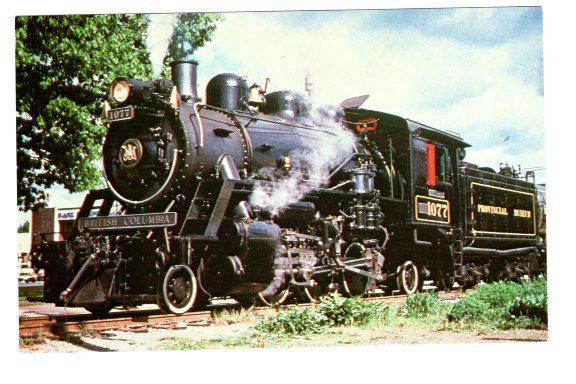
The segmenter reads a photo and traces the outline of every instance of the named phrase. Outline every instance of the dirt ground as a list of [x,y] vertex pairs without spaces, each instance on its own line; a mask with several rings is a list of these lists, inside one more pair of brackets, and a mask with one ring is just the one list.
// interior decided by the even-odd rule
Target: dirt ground
[[427,330],[414,328],[394,327],[386,327],[369,329],[349,328],[334,329],[325,334],[302,337],[284,337],[278,340],[259,337],[247,323],[236,323],[225,325],[216,325],[208,323],[202,325],[194,324],[193,326],[183,323],[168,329],[141,326],[130,329],[116,330],[80,335],[73,335],[66,341],[54,339],[30,339],[21,343],[20,350],[26,353],[105,351],[112,352],[173,350],[182,348],[187,349],[216,349],[239,348],[284,347],[319,347],[351,345],[420,344],[503,343],[501,342],[542,342],[547,340],[549,333],[545,330],[532,330],[466,331]]

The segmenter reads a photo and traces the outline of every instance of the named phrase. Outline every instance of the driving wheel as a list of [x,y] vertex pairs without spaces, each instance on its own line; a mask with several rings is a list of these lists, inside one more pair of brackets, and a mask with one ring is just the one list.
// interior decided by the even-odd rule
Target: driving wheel
[[270,306],[281,305],[287,300],[291,293],[290,286],[285,279],[281,279],[273,281],[264,291],[262,291],[258,294],[256,298],[258,302],[262,305],[266,306]]
[[[348,271],[343,271],[343,289],[345,294],[350,297],[360,297],[367,293],[374,280],[371,278]],[[367,271],[367,268],[360,268],[363,270]]]

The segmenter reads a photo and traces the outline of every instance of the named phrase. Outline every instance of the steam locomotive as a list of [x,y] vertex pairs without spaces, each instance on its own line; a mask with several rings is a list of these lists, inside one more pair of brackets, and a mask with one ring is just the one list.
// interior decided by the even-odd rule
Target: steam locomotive
[[[191,59],[172,62],[172,79],[142,81],[123,77],[114,79],[104,108],[108,129],[103,148],[103,166],[107,188],[89,191],[66,241],[44,241],[31,251],[34,267],[45,269],[44,300],[58,305],[81,307],[100,315],[119,305],[127,307],[156,302],[164,311],[179,314],[207,304],[212,298],[231,297],[243,304],[279,304],[291,299],[315,301],[328,292],[337,291],[350,296],[368,295],[376,291],[416,293],[427,279],[440,289],[451,289],[455,282],[467,288],[481,280],[517,279],[546,271],[545,199],[535,183],[463,161],[468,145],[459,135],[386,113],[360,108],[367,95],[348,99],[339,106],[324,106],[314,109],[304,94],[291,91],[268,92],[231,72],[213,77],[207,85],[205,104],[196,95],[197,62]],[[98,208],[96,218],[89,213]]]

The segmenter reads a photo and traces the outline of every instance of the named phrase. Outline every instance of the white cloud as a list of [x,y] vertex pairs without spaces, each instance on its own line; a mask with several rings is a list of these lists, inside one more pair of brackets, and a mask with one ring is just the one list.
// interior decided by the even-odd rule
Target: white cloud
[[[493,147],[482,149],[476,149],[472,148],[467,151],[466,161],[490,167],[497,171],[498,171],[501,163],[513,166],[518,169],[519,164],[523,172],[527,169],[532,168],[536,168],[544,165],[543,161],[544,157],[544,149],[528,151],[517,155],[511,156],[507,153],[505,144],[500,144]],[[545,169],[536,171],[536,181],[540,183],[546,181],[546,174]]]
[[447,25],[458,25],[462,24],[467,25],[474,25],[481,23],[486,26],[491,25],[490,21],[496,16],[495,12],[496,8],[457,8],[452,10],[450,13],[444,14],[436,20],[436,24]]
[[176,14],[149,14],[150,24],[147,33],[146,43],[148,50],[150,53],[150,57],[153,68],[153,72],[155,76],[159,76],[162,69],[163,59],[166,54],[172,33],[173,28],[176,22]]
[[[544,164],[543,149],[543,97],[540,93],[542,34],[528,34],[523,38],[504,40],[497,44],[472,44],[447,35],[427,34],[417,28],[403,28],[387,22],[365,28],[366,17],[371,13],[352,11],[326,17],[307,24],[305,20],[294,23],[287,13],[233,13],[225,15],[225,20],[218,28],[211,43],[198,51],[200,96],[209,78],[221,72],[234,72],[247,77],[249,83],[257,82],[262,85],[268,76],[277,88],[304,91],[304,75],[309,69],[314,77],[316,102],[338,104],[346,98],[363,94],[372,95],[364,107],[384,111],[417,120],[443,130],[458,131],[475,148],[484,149],[499,145],[502,138],[512,136],[509,144],[486,158],[491,160],[490,166],[496,166],[501,162],[517,163],[519,159],[530,159],[534,166]],[[460,30],[497,35],[494,29],[514,29],[519,13],[507,12],[510,16],[505,24],[500,12],[493,9],[461,9],[444,15],[434,22],[457,37]]]

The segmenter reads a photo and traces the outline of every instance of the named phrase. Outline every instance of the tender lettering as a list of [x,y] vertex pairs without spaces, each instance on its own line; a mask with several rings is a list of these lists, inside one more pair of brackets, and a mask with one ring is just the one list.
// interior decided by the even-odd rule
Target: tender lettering
[[518,209],[514,209],[513,213],[515,217],[518,217],[531,218],[531,211],[524,210]]
[[486,205],[479,204],[477,208],[478,213],[486,213],[500,215],[508,215],[507,207],[503,207]]

